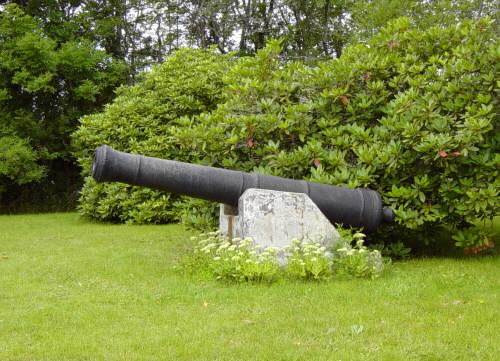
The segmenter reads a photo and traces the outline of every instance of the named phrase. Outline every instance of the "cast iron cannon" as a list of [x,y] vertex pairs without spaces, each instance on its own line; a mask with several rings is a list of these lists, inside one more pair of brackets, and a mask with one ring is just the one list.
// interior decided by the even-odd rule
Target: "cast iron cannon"
[[121,182],[134,185],[147,187],[222,203],[237,207],[239,197],[249,188],[256,188],[307,194],[331,222],[357,227],[362,227],[368,232],[373,231],[383,222],[389,222],[393,220],[393,213],[391,209],[383,207],[380,195],[375,191],[368,189],[351,189],[300,180],[295,180],[272,176],[211,167],[126,153],[114,150],[110,146],[102,145],[95,150],[92,175],[97,182]]

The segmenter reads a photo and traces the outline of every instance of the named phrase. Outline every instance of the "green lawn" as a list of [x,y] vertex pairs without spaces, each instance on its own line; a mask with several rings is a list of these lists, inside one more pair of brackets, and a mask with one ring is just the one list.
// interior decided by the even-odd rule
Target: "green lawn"
[[80,220],[76,214],[0,216],[0,360],[360,360],[498,360],[500,353],[500,257],[420,259],[394,264],[382,278],[375,280],[332,281],[325,284],[283,282],[271,285],[228,285],[184,275],[173,267],[188,249],[190,234],[178,226],[138,226],[93,224]]

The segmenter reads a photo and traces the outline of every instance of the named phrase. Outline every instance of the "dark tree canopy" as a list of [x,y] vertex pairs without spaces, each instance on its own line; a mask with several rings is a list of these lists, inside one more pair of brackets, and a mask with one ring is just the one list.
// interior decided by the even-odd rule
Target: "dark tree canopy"
[[487,16],[496,17],[496,2],[492,0],[438,0],[429,2],[424,0],[379,0],[365,1],[343,0],[210,0],[56,0],[27,0],[5,1],[0,3],[14,2],[20,5],[25,12],[41,21],[47,34],[58,41],[62,42],[77,38],[84,38],[94,42],[115,58],[126,60],[130,67],[132,75],[154,63],[161,62],[168,53],[181,46],[205,48],[215,46],[222,52],[235,51],[243,55],[251,54],[264,47],[269,38],[284,38],[284,53],[290,57],[311,58],[340,56],[344,47],[354,41],[365,40],[377,33],[389,20],[403,16],[409,17],[415,25],[425,28],[431,25],[452,25],[464,19],[473,19]]
[[69,135],[76,126],[81,115],[96,111],[113,98],[113,89],[125,80],[126,65],[120,60],[114,59],[105,52],[96,48],[89,40],[76,38],[58,42],[46,32],[40,22],[23,12],[21,8],[15,5],[7,5],[0,15],[0,147],[2,151],[0,158],[0,190],[11,184],[23,184],[41,179],[54,160],[71,161]]
[[[322,59],[339,58],[347,47],[355,43],[365,43],[392,19],[406,16],[413,27],[424,29],[434,26],[443,27],[486,16],[497,19],[496,0],[377,0],[365,1],[343,0],[112,0],[0,0],[0,195],[15,197],[20,189],[11,187],[44,181],[48,184],[58,184],[60,179],[73,179],[68,174],[78,175],[76,163],[72,158],[69,134],[74,131],[80,116],[98,111],[115,97],[115,90],[118,85],[135,83],[142,77],[141,72],[150,70],[153,65],[161,63],[175,50],[182,47],[207,49],[212,48],[223,54],[232,52],[237,56],[253,56],[272,39],[281,39],[281,59],[315,63]],[[37,189],[36,194],[53,192]]]

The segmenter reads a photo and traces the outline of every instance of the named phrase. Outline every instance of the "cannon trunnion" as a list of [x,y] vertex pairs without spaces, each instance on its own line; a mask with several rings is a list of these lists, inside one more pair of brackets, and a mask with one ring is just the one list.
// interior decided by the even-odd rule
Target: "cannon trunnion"
[[92,175],[97,182],[121,182],[134,185],[147,187],[222,203],[233,206],[237,206],[239,197],[248,189],[254,188],[307,194],[329,220],[333,223],[339,223],[349,226],[362,227],[367,231],[373,231],[384,221],[388,222],[393,220],[393,212],[388,208],[384,208],[379,194],[375,191],[368,189],[351,189],[300,180],[295,180],[279,177],[224,169],[138,155],[117,151],[108,146],[102,145],[95,150],[94,161],[92,169]]

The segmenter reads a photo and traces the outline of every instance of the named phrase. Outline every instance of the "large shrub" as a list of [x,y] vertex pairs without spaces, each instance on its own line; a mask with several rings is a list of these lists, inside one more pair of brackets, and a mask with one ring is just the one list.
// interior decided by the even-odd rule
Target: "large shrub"
[[[102,112],[82,118],[80,127],[73,136],[76,153],[85,176],[89,175],[93,151],[99,145],[106,144],[123,151],[144,154],[151,156],[189,161],[198,161],[188,151],[179,149],[171,138],[171,130],[177,128],[179,119],[184,116],[190,118],[204,112],[211,112],[221,100],[222,76],[230,65],[230,57],[219,55],[214,51],[182,49],[168,58],[164,64],[156,67],[134,86],[120,88],[115,101]],[[96,184],[91,177],[86,177],[80,200],[80,210],[83,214],[100,220],[143,223],[159,223],[177,220],[183,209],[172,211],[173,204],[179,198],[166,193],[117,183],[111,184]],[[195,221],[208,218],[202,213]]]
[[[284,64],[280,60],[280,47],[278,42],[271,43],[254,57],[240,59],[225,77],[224,100],[215,110],[193,117],[184,117],[169,123],[167,128],[148,128],[148,134],[168,134],[168,152],[161,153],[146,149],[147,153],[248,171],[257,171],[277,175],[351,187],[368,187],[380,191],[386,204],[391,205],[397,214],[396,224],[385,229],[384,234],[394,237],[401,230],[408,236],[422,236],[429,241],[439,227],[445,225],[460,235],[457,239],[474,239],[476,243],[486,242],[482,237],[461,237],[459,232],[471,232],[469,228],[475,221],[494,217],[498,212],[497,196],[499,187],[498,172],[498,48],[493,25],[487,21],[468,22],[447,28],[433,28],[423,31],[410,28],[408,19],[398,19],[368,43],[348,48],[339,59],[319,63],[315,68],[297,62]],[[109,203],[119,215],[124,213],[123,205],[131,200],[117,190],[116,197],[122,200]],[[126,117],[133,124],[135,111]],[[105,114],[96,117],[107,118],[114,104]],[[142,151],[130,147],[123,150]]]
[[[498,94],[498,47],[493,26],[486,20],[475,23],[470,22],[447,28],[432,28],[425,31],[410,29],[408,19],[400,19],[389,26],[367,44],[350,47],[339,59],[323,62],[313,69],[300,63],[282,64],[279,60],[280,46],[274,42],[254,58],[242,59],[226,77],[226,101],[210,114],[203,115],[190,125],[179,129],[172,140],[183,151],[188,150],[204,161],[215,165],[352,187],[368,187],[378,190],[397,215],[396,224],[383,233],[395,238],[397,233],[429,240],[436,236],[437,229],[444,225],[456,232],[462,246],[471,246],[467,240],[477,243],[488,242],[484,237],[473,237],[469,228],[474,222],[492,217],[498,214]],[[470,235],[462,238],[464,231]]]

